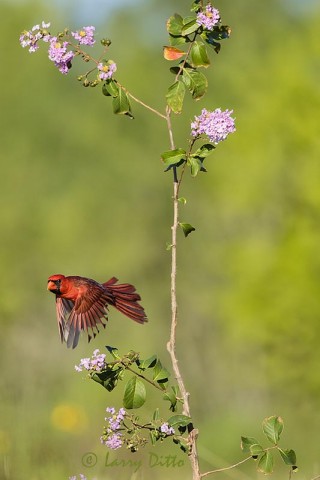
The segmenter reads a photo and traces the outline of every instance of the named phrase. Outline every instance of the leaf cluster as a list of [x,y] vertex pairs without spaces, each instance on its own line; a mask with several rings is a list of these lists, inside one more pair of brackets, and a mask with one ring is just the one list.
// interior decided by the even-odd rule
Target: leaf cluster
[[[208,68],[211,62],[209,58],[208,47],[212,47],[216,53],[219,53],[221,46],[220,41],[230,37],[231,31],[230,26],[218,24],[211,30],[206,30],[203,26],[198,24],[196,14],[203,9],[199,2],[194,2],[191,9],[194,14],[183,17],[177,13],[169,18],[166,25],[169,38],[170,45],[164,47],[164,59],[171,61],[177,60],[183,57],[179,64],[170,68],[170,70],[175,76],[175,81],[169,88],[166,95],[167,103],[171,110],[177,114],[181,113],[186,92],[188,90],[194,100],[199,100],[206,94],[208,87],[208,81],[205,75],[197,69],[202,68]],[[184,46],[184,51],[180,48]]]
[[119,380],[123,380],[125,373],[128,372],[132,374],[125,386],[123,400],[123,406],[127,409],[136,409],[141,407],[146,402],[147,396],[146,383],[159,390],[163,393],[163,399],[170,402],[169,408],[172,412],[176,411],[178,401],[180,401],[178,388],[174,385],[170,387],[168,385],[170,373],[162,364],[159,358],[155,354],[146,359],[141,359],[139,353],[130,350],[126,355],[122,356],[119,355],[117,348],[108,346],[106,347],[114,360],[105,363],[104,367],[99,371],[93,371],[89,372],[90,378],[100,384],[110,392],[117,386]]
[[132,114],[130,101],[127,93],[123,87],[120,87],[117,81],[113,79],[109,79],[104,82],[102,87],[102,91],[103,95],[112,97],[113,113],[116,114],[120,114],[125,115],[132,119],[134,118]]
[[290,467],[293,472],[297,471],[295,450],[289,449],[282,449],[279,445],[280,438],[284,425],[282,418],[278,416],[272,416],[264,419],[262,425],[262,429],[265,436],[272,445],[271,447],[264,448],[254,437],[241,437],[241,448],[244,453],[249,453],[253,459],[257,461],[257,470],[265,474],[272,474],[274,467],[274,458],[273,451],[277,449],[283,462]]

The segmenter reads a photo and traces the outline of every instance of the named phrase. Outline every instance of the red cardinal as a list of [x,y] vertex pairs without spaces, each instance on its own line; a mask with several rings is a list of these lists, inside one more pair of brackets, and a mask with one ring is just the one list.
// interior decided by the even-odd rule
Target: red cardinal
[[[88,342],[99,333],[98,324],[101,324],[105,329],[105,323],[108,319],[108,305],[111,305],[128,317],[141,324],[148,322],[144,309],[138,302],[142,298],[137,294],[134,286],[129,284],[116,284],[118,280],[114,277],[105,283],[101,284],[94,280],[78,276],[70,276],[66,277],[61,274],[56,274],[49,277],[47,289],[56,295],[56,312],[61,341],[65,341],[68,347],[75,348],[78,343],[81,330],[87,330],[88,334]],[[89,330],[90,328],[93,335],[90,335]]]

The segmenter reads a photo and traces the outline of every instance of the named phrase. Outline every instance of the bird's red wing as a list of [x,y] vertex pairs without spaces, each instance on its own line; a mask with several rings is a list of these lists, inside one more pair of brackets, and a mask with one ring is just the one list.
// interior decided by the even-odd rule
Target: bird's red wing
[[[110,296],[104,288],[98,284],[87,284],[85,295],[79,295],[74,304],[74,306],[70,313],[68,320],[69,334],[68,332],[67,346],[70,347],[75,348],[78,343],[79,337],[81,330],[87,330],[88,334],[88,341],[98,333],[99,333],[98,324],[99,324],[105,327],[105,321],[107,321],[107,307],[111,300]],[[91,329],[91,334],[89,333]]]

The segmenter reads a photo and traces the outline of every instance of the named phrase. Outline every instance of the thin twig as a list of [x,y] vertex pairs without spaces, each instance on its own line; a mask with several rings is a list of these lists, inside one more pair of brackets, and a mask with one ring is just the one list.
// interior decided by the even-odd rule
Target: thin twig
[[211,474],[214,474],[220,472],[226,471],[237,467],[251,459],[252,459],[252,456],[250,456],[234,464],[227,467],[224,467],[206,472],[200,475],[200,478],[202,478]]
[[122,85],[117,81],[116,80],[117,85],[131,98],[137,103],[141,105],[145,108],[149,110],[162,118],[166,120],[167,120],[167,116],[163,114],[157,110],[151,107],[147,104],[142,101],[133,95]]
[[160,392],[166,393],[166,390],[162,388],[157,384],[143,375],[139,373],[130,367],[128,366],[125,367],[125,368],[136,375],[152,385],[156,388],[160,390],[162,391]]

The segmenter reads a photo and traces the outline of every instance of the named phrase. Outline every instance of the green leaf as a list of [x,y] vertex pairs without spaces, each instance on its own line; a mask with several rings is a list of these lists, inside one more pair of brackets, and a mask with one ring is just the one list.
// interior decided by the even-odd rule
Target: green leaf
[[119,90],[120,90],[116,82],[112,79],[108,80],[102,85],[102,93],[106,96],[111,96],[115,98],[116,97],[119,95]]
[[191,168],[191,175],[194,177],[198,174],[202,167],[202,163],[200,159],[193,156],[190,156],[188,159],[188,164]]
[[205,144],[201,146],[192,156],[197,157],[201,159],[203,159],[209,156],[216,147],[214,145],[210,144]]
[[179,196],[178,201],[184,205],[188,202],[187,201],[185,197],[180,197]]
[[192,99],[198,100],[204,96],[207,91],[208,87],[208,83],[207,79],[204,74],[194,69],[190,68],[184,68],[183,71],[182,81],[183,81],[192,95]]
[[217,26],[211,31],[204,31],[201,35],[201,37],[205,39],[209,44],[211,44],[218,40],[220,41],[229,38],[231,34],[231,29],[229,26],[225,25],[220,25],[222,26]]
[[247,437],[241,436],[241,445],[240,443],[241,448],[244,453],[251,453],[250,451],[250,447],[253,445],[259,444],[255,438],[251,437]]
[[185,237],[187,237],[191,232],[195,231],[195,228],[191,225],[188,223],[179,223],[179,225],[182,229]]
[[280,454],[285,464],[296,468],[296,455],[295,451],[291,449],[283,450],[279,448],[278,449]]
[[179,80],[178,79],[175,83],[170,86],[166,95],[167,103],[174,113],[181,113],[182,110],[185,93],[185,86],[183,82]]
[[270,442],[276,445],[278,442],[280,438],[280,436],[284,426],[282,418],[278,416],[272,416],[265,419],[264,420],[262,424],[263,431],[266,436]]
[[120,359],[120,357],[118,353],[118,349],[116,347],[106,346],[106,348],[111,355],[112,355],[114,359]]
[[161,157],[166,166],[168,166],[180,164],[180,162],[185,160],[186,156],[186,152],[184,149],[178,148],[180,149],[170,150],[165,152],[161,154]]
[[177,36],[181,35],[183,26],[183,21],[182,17],[178,14],[174,14],[174,15],[170,17],[167,21],[166,27],[169,34]]
[[197,22],[195,17],[187,17],[184,19],[184,23],[181,34],[184,36],[187,36],[195,32],[199,29],[199,25]]
[[171,47],[172,46],[176,46],[185,44],[187,42],[187,38],[182,36],[175,36],[170,34],[169,37]]
[[164,400],[168,400],[171,403],[170,408],[171,411],[175,411],[176,410],[177,398],[177,393],[173,387],[171,392],[170,390],[165,393],[163,397]]
[[179,414],[180,415],[175,415],[169,418],[168,420],[168,424],[173,427],[187,427],[191,422],[191,418],[185,415]]
[[263,448],[260,444],[257,443],[255,444],[250,445],[250,453],[252,456],[257,458],[262,452],[263,454],[264,449]]
[[201,67],[207,67],[210,65],[210,61],[207,53],[207,49],[204,43],[200,42],[202,43],[196,41],[196,42],[193,43],[190,53],[191,64],[194,68]]
[[113,112],[116,114],[121,114],[126,115],[133,119],[133,116],[131,112],[131,108],[129,98],[127,94],[123,89],[119,88],[118,92],[118,96],[113,98]]
[[101,372],[92,374],[91,377],[94,381],[100,384],[110,392],[116,387],[119,377],[119,376],[122,372],[122,368],[118,368],[115,370],[111,369],[107,369],[106,371]]
[[198,12],[200,8],[200,0],[194,0],[191,6],[191,11]]
[[123,401],[124,408],[130,409],[139,408],[145,403],[146,399],[146,389],[144,383],[138,377],[134,376],[127,383],[125,389]]
[[137,364],[140,370],[144,370],[148,368],[153,368],[155,365],[157,361],[157,357],[158,356],[154,355],[145,360],[138,360]]
[[153,421],[155,421],[159,420],[160,417],[159,408],[156,408],[156,409],[153,414]]
[[[170,67],[170,72],[174,74],[175,75],[177,75],[180,72],[180,73],[181,76],[182,74],[182,70],[180,69],[180,67],[178,66],[172,66],[174,67]],[[180,71],[181,70],[181,71],[181,72]]]
[[154,447],[155,446],[156,442],[159,438],[159,432],[158,434],[157,430],[150,430],[150,435],[151,443]]
[[262,455],[258,463],[257,470],[265,474],[271,474],[273,471],[273,467],[274,461],[273,456],[270,450],[268,450]]
[[170,374],[167,369],[163,367],[160,360],[159,359],[154,367],[153,374],[153,380],[159,383],[163,383],[167,382],[170,375]]

